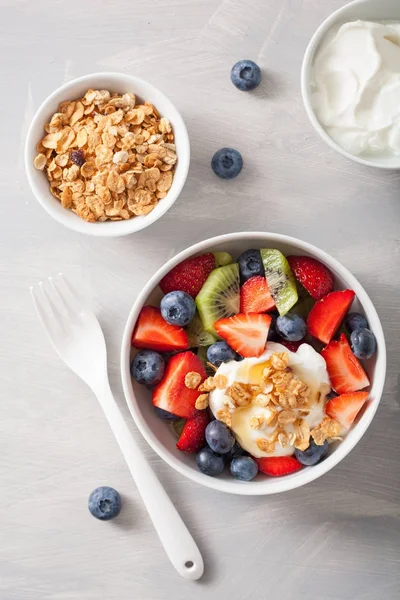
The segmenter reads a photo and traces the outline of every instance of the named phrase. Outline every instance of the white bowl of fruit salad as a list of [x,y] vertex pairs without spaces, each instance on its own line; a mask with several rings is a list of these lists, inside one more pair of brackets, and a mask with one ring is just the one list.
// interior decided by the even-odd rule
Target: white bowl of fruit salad
[[312,245],[294,238],[277,234],[240,232],[216,237],[191,246],[166,263],[150,280],[137,299],[130,313],[122,341],[121,366],[124,391],[130,411],[139,429],[152,448],[171,466],[192,480],[217,490],[246,495],[262,495],[286,491],[310,482],[328,471],[345,457],[365,433],[378,407],[384,384],[386,369],[385,341],[379,317],[365,290],[351,273],[332,257]]

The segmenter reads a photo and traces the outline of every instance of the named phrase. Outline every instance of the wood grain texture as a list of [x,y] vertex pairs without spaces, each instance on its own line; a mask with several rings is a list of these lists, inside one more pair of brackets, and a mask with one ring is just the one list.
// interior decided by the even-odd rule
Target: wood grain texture
[[[400,596],[399,378],[400,350],[400,174],[365,169],[340,157],[316,138],[302,107],[299,79],[302,56],[311,34],[324,17],[344,3],[340,0],[162,0],[150,3],[137,0],[67,0],[0,0],[0,65],[2,81],[2,129],[0,175],[3,209],[0,223],[1,323],[2,341],[0,353],[2,412],[0,423],[1,538],[0,551],[0,599],[5,600],[207,600],[378,600],[397,600]],[[236,230],[263,230],[291,234],[314,243],[334,255],[358,277],[375,302],[385,329],[388,353],[388,373],[384,397],[371,427],[354,451],[329,474],[300,490],[270,498],[234,497],[213,492],[188,481],[164,464],[140,437],[126,410],[119,375],[119,344],[129,308],[146,281],[166,259],[196,240]],[[122,70],[151,80],[170,96],[184,115],[192,143],[192,161],[187,186],[171,211],[158,224],[123,240],[90,239],[68,231],[51,220],[31,195],[24,174],[22,152],[27,127],[34,110],[51,90],[70,78],[98,70]],[[30,303],[28,285],[61,270],[86,284],[103,325],[108,345],[110,381],[133,432],[205,554],[206,574],[199,583],[186,582],[177,576],[165,556],[112,435],[91,393],[59,360],[45,338]],[[119,520],[102,524],[89,516],[86,504],[89,491],[101,484],[112,485],[123,494],[125,506]],[[263,83],[254,94],[244,94],[235,89],[228,78],[232,64],[240,58],[254,58],[263,69]],[[221,146],[238,147],[246,164],[237,181],[219,181],[210,170],[210,157]]]

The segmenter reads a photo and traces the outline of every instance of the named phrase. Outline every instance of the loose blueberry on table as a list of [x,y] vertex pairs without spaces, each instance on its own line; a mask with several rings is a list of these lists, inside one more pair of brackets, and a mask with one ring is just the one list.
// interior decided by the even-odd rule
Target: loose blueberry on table
[[243,160],[240,152],[232,148],[222,148],[213,155],[211,163],[212,169],[217,176],[223,179],[232,179],[238,176],[242,169],[243,165]]
[[280,477],[317,464],[329,454],[331,444],[338,444],[346,435],[368,399],[369,380],[362,363],[376,352],[376,339],[362,313],[349,312],[355,298],[354,291],[335,289],[333,273],[317,259],[305,256],[285,256],[277,249],[246,249],[236,260],[226,252],[208,253],[188,259],[174,267],[159,283],[164,295],[159,306],[144,306],[138,318],[132,337],[133,355],[130,373],[137,384],[152,386],[152,400],[156,415],[170,425],[177,438],[177,450],[196,455],[195,464],[201,473],[214,477],[226,472],[245,485],[256,477]]
[[121,498],[118,492],[113,488],[106,486],[96,488],[90,495],[88,502],[88,507],[91,514],[96,518],[104,521],[113,519],[120,513],[121,507]]
[[261,81],[261,70],[257,64],[250,60],[240,60],[232,67],[231,74],[231,81],[240,91],[250,91],[258,87]]

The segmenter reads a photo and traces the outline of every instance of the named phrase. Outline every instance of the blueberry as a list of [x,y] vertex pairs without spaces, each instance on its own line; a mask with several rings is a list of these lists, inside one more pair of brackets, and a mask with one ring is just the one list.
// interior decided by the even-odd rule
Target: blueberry
[[113,488],[106,486],[96,488],[90,495],[88,502],[88,507],[91,514],[96,518],[104,521],[112,519],[120,513],[121,507],[121,498],[118,492]]
[[233,447],[229,453],[226,456],[228,460],[232,460],[239,457],[239,456],[243,456],[244,454],[248,455],[247,454],[243,448],[241,447],[237,441],[235,441],[235,443]]
[[375,354],[377,346],[376,339],[374,335],[369,329],[365,328],[361,328],[355,330],[351,333],[350,340],[351,347],[354,354],[358,359],[366,359],[370,358]]
[[254,276],[264,276],[265,274],[263,263],[261,257],[260,251],[255,249],[249,249],[244,252],[239,256],[238,260],[240,275],[240,279],[242,284],[249,279]]
[[149,350],[140,350],[135,356],[131,363],[131,375],[139,384],[148,385],[154,385],[160,382],[164,374],[165,366],[165,362],[162,356],[157,352]]
[[269,341],[277,341],[278,337],[278,334],[276,328],[276,322],[278,315],[270,312],[270,316],[272,320],[270,324],[270,326],[267,339]]
[[258,465],[251,457],[247,456],[240,456],[233,459],[230,466],[230,470],[232,475],[237,479],[244,481],[250,481],[255,478],[258,472]]
[[218,368],[222,363],[233,361],[239,361],[242,357],[238,354],[224,341],[218,341],[213,344],[207,349],[207,360],[212,364]]
[[228,148],[222,148],[216,152],[212,158],[211,165],[214,172],[217,176],[223,179],[231,179],[236,177],[241,172],[243,165],[243,160],[241,154],[236,149]]
[[353,312],[347,315],[345,322],[346,327],[350,333],[356,329],[365,328],[369,327],[368,323],[365,317],[359,313]]
[[231,81],[240,91],[250,91],[258,87],[261,81],[261,70],[257,64],[250,60],[240,60],[232,67],[231,74]]
[[212,451],[221,454],[228,454],[232,449],[235,443],[235,439],[231,431],[222,421],[214,420],[209,423],[206,428],[205,433],[206,440]]
[[172,421],[176,421],[181,419],[182,418],[169,412],[156,406],[155,405],[154,409],[157,416],[162,419]]
[[194,300],[190,295],[182,291],[172,291],[165,295],[162,299],[160,304],[161,314],[165,321],[170,324],[183,327],[189,324],[194,318],[196,307]]
[[307,331],[307,327],[305,321],[299,315],[295,314],[287,314],[284,316],[279,316],[276,321],[276,329],[278,333],[284,340],[289,341],[299,341],[305,337]]
[[328,443],[326,439],[323,445],[317,445],[312,438],[310,440],[310,444],[308,448],[304,451],[299,450],[295,448],[295,456],[300,463],[306,466],[312,466],[316,464],[326,456],[328,452]]
[[221,474],[224,469],[225,463],[224,458],[216,454],[209,448],[205,447],[198,452],[196,456],[196,463],[198,470],[207,475],[211,476],[215,476]]

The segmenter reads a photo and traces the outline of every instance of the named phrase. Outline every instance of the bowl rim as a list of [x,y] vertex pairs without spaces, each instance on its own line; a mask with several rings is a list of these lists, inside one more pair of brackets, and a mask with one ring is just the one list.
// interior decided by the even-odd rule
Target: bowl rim
[[[122,340],[120,360],[121,376],[125,398],[130,412],[137,427],[149,445],[164,461],[181,474],[198,483],[214,490],[247,496],[268,495],[288,491],[309,483],[329,471],[343,459],[357,444],[368,428],[376,412],[382,396],[386,374],[386,350],[384,334],[377,311],[364,288],[346,267],[326,252],[311,244],[290,236],[268,232],[236,232],[213,237],[194,244],[180,252],[164,264],[150,279],[136,299],[129,313]],[[354,428],[352,438],[347,437],[324,461],[312,467],[307,467],[291,475],[277,479],[271,489],[262,485],[264,481],[247,483],[234,480],[226,480],[209,477],[188,467],[176,456],[171,454],[163,448],[136,406],[137,402],[131,381],[130,368],[131,334],[139,313],[150,293],[166,273],[177,264],[189,257],[210,249],[213,245],[232,242],[246,238],[250,241],[262,237],[267,242],[276,242],[291,245],[298,250],[316,257],[341,275],[352,289],[357,290],[356,294],[374,331],[378,344],[379,352],[378,359],[381,364],[379,375],[374,374],[374,384],[375,388],[374,402]]]
[[331,13],[318,27],[312,36],[307,46],[303,59],[301,69],[301,91],[303,103],[306,113],[314,129],[325,143],[330,147],[338,152],[343,156],[355,162],[364,166],[382,169],[391,171],[400,169],[400,156],[398,159],[398,165],[379,163],[357,155],[352,154],[343,148],[334,140],[329,135],[320,123],[316,115],[312,104],[310,87],[311,73],[314,56],[322,40],[327,33],[351,7],[365,4],[366,0],[353,0]]
[[[144,229],[162,217],[172,206],[179,196],[185,184],[188,175],[190,162],[190,143],[187,128],[181,114],[171,100],[161,90],[145,79],[121,72],[105,71],[87,74],[71,80],[57,88],[46,97],[36,111],[31,121],[26,138],[24,150],[24,156],[25,170],[31,191],[39,203],[54,220],[73,231],[97,237],[118,237],[128,235]],[[45,123],[44,113],[48,112],[52,104],[60,103],[62,94],[67,100],[69,91],[73,92],[74,88],[87,82],[89,87],[96,87],[96,79],[101,81],[106,79],[115,81],[130,80],[133,87],[145,86],[151,90],[168,104],[171,111],[175,113],[173,125],[175,133],[179,128],[180,143],[181,147],[178,158],[181,168],[180,178],[176,181],[176,173],[174,177],[176,188],[172,195],[170,191],[159,205],[159,211],[153,211],[147,215],[137,217],[124,221],[97,223],[89,223],[78,217],[70,220],[64,217],[63,213],[56,210],[50,190],[45,195],[35,181],[36,170],[31,159],[31,153],[38,141],[35,137],[35,130],[39,122]]]

